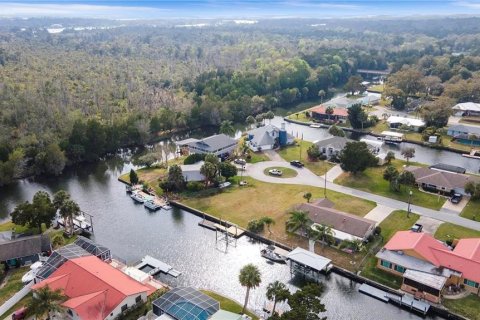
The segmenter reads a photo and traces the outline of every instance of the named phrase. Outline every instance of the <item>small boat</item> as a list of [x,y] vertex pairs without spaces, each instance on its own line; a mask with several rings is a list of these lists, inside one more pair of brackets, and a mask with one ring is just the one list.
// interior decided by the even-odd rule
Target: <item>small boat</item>
[[144,202],[144,206],[149,209],[155,211],[161,208],[162,206],[156,203],[152,200],[148,200]]
[[142,203],[146,202],[145,201],[145,198],[142,196],[144,195],[142,195],[137,192],[132,192],[131,197],[131,198],[137,202]]
[[279,263],[286,263],[286,257],[275,252],[275,247],[271,246],[269,246],[266,248],[261,250],[260,252],[262,257],[263,257],[269,260]]
[[37,273],[40,268],[43,264],[43,262],[39,261],[37,261],[30,266],[30,270],[25,274],[21,277],[23,278],[21,279],[23,284],[27,284],[35,279]]
[[132,193],[132,186],[128,185],[126,185],[126,193]]
[[161,207],[166,210],[170,210],[172,208],[167,202],[166,204]]
[[321,128],[321,125],[317,124],[311,124],[310,127],[313,128]]

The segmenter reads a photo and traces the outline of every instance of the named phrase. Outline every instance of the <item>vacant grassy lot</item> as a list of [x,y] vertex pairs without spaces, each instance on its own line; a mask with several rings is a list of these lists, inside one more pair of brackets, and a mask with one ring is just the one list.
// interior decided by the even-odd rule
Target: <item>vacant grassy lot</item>
[[[211,291],[205,290],[199,290],[202,292],[207,295],[216,300],[220,303],[220,309],[239,314],[241,314],[243,308],[244,307],[235,301]],[[258,320],[258,317],[256,316],[252,313],[247,310],[246,313],[248,315],[254,320]]]
[[[289,178],[296,177],[298,174],[296,170],[290,168],[282,167],[269,167],[264,170],[264,174],[266,175],[270,175],[274,177],[283,178]],[[276,170],[274,169],[282,171],[282,175],[280,176],[271,175],[269,172],[271,170]]]
[[8,271],[6,281],[0,289],[0,305],[1,305],[13,296],[17,292],[23,287],[21,279],[24,274],[29,271],[29,267],[20,267],[22,268],[11,269]]
[[[407,207],[407,203],[409,196],[409,191],[412,190],[412,204],[421,206],[437,210],[441,208],[445,201],[445,198],[423,192],[414,187],[408,187],[402,186],[399,192],[391,190],[389,182],[383,179],[383,173],[386,167],[387,166],[381,166],[379,167],[369,168],[362,173],[355,175],[344,173],[335,180],[335,183],[357,189],[369,192],[394,199],[406,202],[405,207]],[[395,160],[391,163],[401,172],[403,166],[406,162],[399,160]]]
[[471,294],[465,298],[453,300],[444,299],[443,305],[454,312],[462,315],[472,320],[480,320],[480,297],[473,294]]
[[480,231],[478,231],[449,223],[442,223],[436,232],[434,236],[438,239],[443,241],[450,240],[466,238],[480,238]]
[[[407,218],[407,212],[402,210],[398,210],[393,212],[384,220],[380,224],[382,239],[382,247],[397,231],[408,230],[419,218],[419,216],[415,214],[410,214],[409,218]],[[361,275],[375,281],[396,289],[400,288],[402,282],[402,278],[391,274],[377,268],[377,258],[375,258],[376,252],[371,252],[361,272]]]
[[[246,227],[250,220],[256,219],[266,216],[272,217],[275,221],[275,225],[271,227],[272,235],[265,231],[265,236],[270,237],[289,245],[295,245],[297,242],[294,235],[287,234],[285,228],[285,224],[289,216],[288,213],[295,205],[306,201],[302,196],[307,192],[312,192],[312,199],[323,197],[323,189],[314,187],[284,184],[271,184],[252,179],[247,177],[248,186],[240,187],[235,185],[215,195],[206,197],[198,198],[186,197],[180,200],[187,205],[197,209],[237,224],[242,227]],[[328,198],[335,203],[335,208],[347,212],[357,215],[363,216],[377,205],[373,202],[369,201],[328,190]]]
[[460,215],[462,217],[473,220],[480,220],[480,200],[470,200],[462,211]]
[[379,84],[377,85],[373,85],[369,87],[368,88],[367,90],[371,92],[382,93],[384,90],[384,86],[383,84]]
[[306,141],[296,141],[296,144],[293,146],[289,146],[281,149],[278,152],[281,157],[287,161],[298,160],[302,161],[306,165],[304,166],[316,174],[320,176],[324,174],[334,166],[334,164],[324,161],[310,161],[308,157],[307,150],[313,143]]

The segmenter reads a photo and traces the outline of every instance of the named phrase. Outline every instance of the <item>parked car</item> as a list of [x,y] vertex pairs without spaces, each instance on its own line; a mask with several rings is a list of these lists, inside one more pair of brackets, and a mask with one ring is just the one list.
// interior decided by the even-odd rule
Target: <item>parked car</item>
[[218,188],[219,187],[221,189],[229,187],[231,184],[230,182],[226,182],[219,184]]
[[249,183],[247,181],[243,180],[239,182],[239,185],[241,186],[245,186]]
[[290,162],[291,165],[297,167],[297,168],[301,168],[304,167],[304,164],[298,160],[294,160]]
[[26,318],[27,308],[25,307],[21,307],[21,308],[16,310],[12,315],[12,320],[17,320],[24,319]]
[[460,203],[463,197],[462,195],[458,193],[454,193],[450,200],[453,204],[457,204]]
[[270,175],[280,176],[284,173],[280,170],[276,169],[272,169],[268,171]]
[[246,160],[239,158],[237,159],[236,160],[235,158],[234,163],[242,165],[245,165],[247,163]]

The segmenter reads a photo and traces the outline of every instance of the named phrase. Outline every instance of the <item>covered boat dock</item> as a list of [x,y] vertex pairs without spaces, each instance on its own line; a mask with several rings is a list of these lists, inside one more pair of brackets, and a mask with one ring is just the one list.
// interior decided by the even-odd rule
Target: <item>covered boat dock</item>
[[330,259],[324,257],[316,254],[313,252],[297,247],[294,250],[287,254],[287,259],[290,269],[291,276],[299,275],[310,278],[314,280],[319,280],[321,272],[325,274],[329,272],[333,266]]

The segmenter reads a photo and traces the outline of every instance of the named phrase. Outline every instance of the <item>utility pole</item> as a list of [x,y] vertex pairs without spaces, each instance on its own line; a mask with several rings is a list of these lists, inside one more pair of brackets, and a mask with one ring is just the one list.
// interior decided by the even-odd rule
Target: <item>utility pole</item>
[[408,203],[407,214],[407,218],[411,217],[410,216],[411,208],[411,198],[413,193],[410,189],[409,194]]

